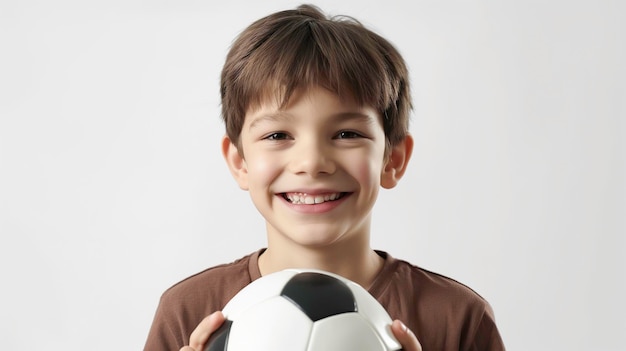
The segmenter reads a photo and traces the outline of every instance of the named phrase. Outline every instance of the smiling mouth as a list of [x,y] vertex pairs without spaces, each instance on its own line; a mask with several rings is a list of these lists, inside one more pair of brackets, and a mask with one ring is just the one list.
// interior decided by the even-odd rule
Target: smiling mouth
[[324,194],[312,195],[304,193],[283,193],[281,194],[284,199],[293,204],[304,205],[309,205],[320,204],[326,202],[335,201],[345,196],[348,193],[342,192],[338,192],[336,193],[328,193]]

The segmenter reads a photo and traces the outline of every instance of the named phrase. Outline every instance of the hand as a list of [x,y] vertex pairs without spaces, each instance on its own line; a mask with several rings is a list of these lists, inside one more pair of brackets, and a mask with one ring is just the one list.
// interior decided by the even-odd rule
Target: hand
[[214,332],[221,326],[225,319],[224,315],[219,311],[217,311],[204,318],[194,330],[191,334],[190,338],[189,345],[181,348],[180,351],[203,351],[204,347],[210,336]]
[[[189,346],[185,346],[179,350],[182,351],[202,351],[205,343],[207,342],[211,334],[221,326],[225,319],[221,312],[217,311],[204,318],[191,334],[190,339]],[[409,329],[399,320],[395,320],[391,326],[392,332],[402,346],[404,351],[423,351],[414,333]]]
[[394,335],[399,342],[402,346],[404,351],[422,351],[421,346],[415,335],[411,330],[407,328],[405,324],[398,320],[394,320],[391,326],[392,331]]

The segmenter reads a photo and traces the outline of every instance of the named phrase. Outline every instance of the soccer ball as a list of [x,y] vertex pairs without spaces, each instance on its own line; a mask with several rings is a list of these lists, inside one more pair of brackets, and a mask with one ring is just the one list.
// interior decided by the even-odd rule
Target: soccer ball
[[226,318],[225,323],[209,339],[204,351],[250,351],[254,350],[275,351],[344,351],[348,350],[369,351],[384,351],[401,350],[401,346],[394,337],[390,329],[391,319],[383,307],[361,286],[338,275],[318,270],[305,270],[289,269],[267,275],[254,281],[243,289],[230,300],[222,311]]

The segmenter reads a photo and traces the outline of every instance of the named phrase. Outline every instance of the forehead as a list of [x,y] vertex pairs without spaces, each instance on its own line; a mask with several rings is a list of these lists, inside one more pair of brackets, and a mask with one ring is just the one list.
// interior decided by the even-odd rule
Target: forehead
[[254,104],[250,105],[245,115],[246,120],[245,124],[257,123],[261,116],[263,121],[289,121],[300,115],[313,115],[330,116],[337,120],[347,119],[364,121],[368,120],[375,121],[379,115],[373,107],[359,103],[353,98],[352,94],[338,94],[330,90],[320,86],[313,86],[309,87],[296,89],[289,97],[276,91],[274,94],[268,94],[261,98]]

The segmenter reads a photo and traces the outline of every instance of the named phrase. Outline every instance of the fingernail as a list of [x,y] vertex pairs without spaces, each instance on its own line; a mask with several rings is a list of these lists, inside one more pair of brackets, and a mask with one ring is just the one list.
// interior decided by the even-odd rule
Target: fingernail
[[408,329],[406,325],[401,321],[400,320],[400,325],[403,332],[406,333]]

